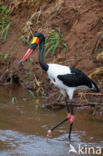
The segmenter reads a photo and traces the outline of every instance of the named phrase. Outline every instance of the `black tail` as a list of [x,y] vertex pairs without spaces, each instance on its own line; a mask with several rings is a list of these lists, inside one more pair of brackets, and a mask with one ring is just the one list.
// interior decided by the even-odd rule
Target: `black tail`
[[92,85],[91,90],[94,92],[100,92],[100,90],[97,86],[95,82],[92,80],[91,79]]

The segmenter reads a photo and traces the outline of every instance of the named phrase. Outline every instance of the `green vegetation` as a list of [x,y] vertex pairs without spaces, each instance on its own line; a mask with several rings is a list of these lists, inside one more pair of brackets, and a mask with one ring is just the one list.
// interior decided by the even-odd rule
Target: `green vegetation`
[[36,98],[33,92],[34,91],[29,90],[28,91],[34,100]]
[[11,20],[10,22],[9,16],[10,12],[6,6],[4,5],[3,4],[2,0],[0,3],[0,40],[2,41],[6,41],[6,39],[7,39],[10,26]]
[[[45,49],[46,53],[45,51],[45,57],[50,53],[51,53],[51,57],[55,55],[53,54],[55,54],[57,49],[61,47],[62,48],[63,48],[67,50],[68,49],[68,45],[63,41],[63,36],[60,31],[53,30],[52,29],[49,33],[48,37],[46,38],[45,45]],[[28,39],[23,35],[18,39],[21,40],[28,45],[30,44]]]
[[63,41],[63,37],[60,31],[58,32],[54,30],[51,30],[48,37],[47,37],[45,45],[45,49],[46,53],[45,54],[45,58],[51,51],[51,56],[53,56],[56,52],[57,48],[61,46],[66,49],[68,49],[68,45]]
[[21,35],[18,40],[21,40],[22,41],[29,46],[29,41],[27,40],[25,35]]
[[0,54],[0,60],[6,62],[6,64],[9,64],[10,63],[11,55],[7,53],[5,54],[4,55],[1,51]]
[[[35,96],[33,91],[29,90],[28,91],[31,96],[31,98],[23,97],[12,97],[10,98],[13,105],[14,104],[18,102],[21,101],[27,102],[28,101],[32,101],[36,100],[36,96]],[[37,103],[36,102],[36,104],[37,104]]]
[[17,101],[17,97],[12,97],[11,100],[12,104],[16,103]]

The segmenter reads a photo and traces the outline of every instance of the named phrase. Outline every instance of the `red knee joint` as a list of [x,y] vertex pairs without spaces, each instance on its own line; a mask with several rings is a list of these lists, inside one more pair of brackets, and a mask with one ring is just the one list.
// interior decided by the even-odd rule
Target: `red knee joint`
[[72,118],[71,117],[71,113],[68,113],[68,119]]
[[70,121],[71,125],[74,121],[74,117],[75,116],[71,115]]

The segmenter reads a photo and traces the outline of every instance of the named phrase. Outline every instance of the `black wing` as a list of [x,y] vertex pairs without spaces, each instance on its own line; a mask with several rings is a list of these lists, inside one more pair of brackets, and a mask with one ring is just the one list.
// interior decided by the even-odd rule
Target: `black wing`
[[81,71],[78,69],[74,68],[70,68],[71,72],[71,74],[59,75],[57,76],[59,80],[60,80],[66,85],[69,87],[75,87],[83,85],[88,86],[90,89],[92,87],[92,83],[90,79]]

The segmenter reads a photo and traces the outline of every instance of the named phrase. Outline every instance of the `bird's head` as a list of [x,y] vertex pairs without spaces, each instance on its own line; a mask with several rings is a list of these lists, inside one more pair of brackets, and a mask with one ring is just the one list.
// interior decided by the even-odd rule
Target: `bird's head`
[[[28,58],[35,49],[40,45],[43,45],[44,47],[45,39],[45,38],[43,34],[41,33],[36,33],[36,35],[35,33],[31,44],[29,48],[22,59],[19,61],[19,65],[21,63],[22,64],[25,60],[29,59]],[[42,43],[43,43],[44,44],[42,44]],[[40,47],[41,49],[41,46]]]
[[30,47],[31,50],[35,50],[37,47],[38,46],[43,42],[45,41],[45,38],[43,34],[41,33],[36,33],[36,35],[35,33],[31,44]]

